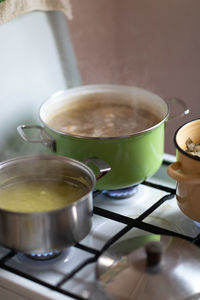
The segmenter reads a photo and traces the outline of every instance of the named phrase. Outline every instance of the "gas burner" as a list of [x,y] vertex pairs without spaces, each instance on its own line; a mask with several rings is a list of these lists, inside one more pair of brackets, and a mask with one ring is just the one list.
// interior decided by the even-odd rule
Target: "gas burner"
[[56,251],[41,253],[33,253],[29,254],[21,253],[19,252],[14,258],[15,263],[20,266],[20,265],[24,265],[22,266],[28,268],[33,268],[38,270],[45,269],[43,270],[48,269],[50,265],[53,266],[58,264],[59,263],[65,263],[71,259],[71,248],[67,248],[60,251]]
[[127,188],[112,190],[104,190],[103,193],[104,194],[109,197],[112,198],[119,199],[123,199],[128,198],[136,194],[138,190],[138,185],[135,185]]
[[60,255],[61,253],[61,251],[51,251],[49,252],[41,253],[37,253],[25,254],[26,256],[27,257],[33,260],[42,261],[44,261],[52,259]]

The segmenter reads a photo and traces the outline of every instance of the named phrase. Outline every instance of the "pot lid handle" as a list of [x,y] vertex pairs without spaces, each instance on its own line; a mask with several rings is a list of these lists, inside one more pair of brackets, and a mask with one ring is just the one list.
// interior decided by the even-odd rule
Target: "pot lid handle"
[[159,265],[161,261],[163,253],[163,247],[161,243],[162,242],[155,241],[153,241],[146,244],[145,249],[147,256],[147,268],[151,268]]

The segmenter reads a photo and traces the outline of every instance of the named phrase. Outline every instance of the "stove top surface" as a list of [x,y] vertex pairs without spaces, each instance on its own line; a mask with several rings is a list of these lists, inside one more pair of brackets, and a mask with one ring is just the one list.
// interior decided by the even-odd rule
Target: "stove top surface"
[[199,245],[199,237],[200,229],[199,225],[184,215],[180,210],[177,205],[175,194],[175,182],[166,175],[166,167],[175,158],[169,155],[165,155],[163,163],[158,172],[151,178],[139,185],[136,193],[129,197],[124,199],[119,199],[111,198],[99,191],[94,191],[94,205],[93,224],[90,233],[82,241],[70,248],[65,250],[60,254],[48,260],[34,260],[20,253],[16,253],[4,248],[0,248],[0,296],[6,293],[4,299],[12,299],[14,294],[16,299],[49,299],[102,299],[102,295],[96,293],[97,283],[95,273],[96,262],[99,256],[116,243],[139,236],[147,236],[153,234],[164,234],[182,238]]

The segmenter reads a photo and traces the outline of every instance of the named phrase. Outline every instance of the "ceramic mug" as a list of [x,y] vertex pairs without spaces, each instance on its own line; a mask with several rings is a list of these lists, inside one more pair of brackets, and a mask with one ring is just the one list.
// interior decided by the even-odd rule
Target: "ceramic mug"
[[174,142],[176,149],[176,162],[175,162],[168,166],[167,171],[168,175],[177,181],[176,192],[176,196],[178,205],[182,212],[189,217],[194,220],[200,222],[200,157],[195,156],[186,152],[186,141],[189,137],[195,144],[200,142],[200,119],[196,119],[189,122],[181,126],[176,132],[174,136]]

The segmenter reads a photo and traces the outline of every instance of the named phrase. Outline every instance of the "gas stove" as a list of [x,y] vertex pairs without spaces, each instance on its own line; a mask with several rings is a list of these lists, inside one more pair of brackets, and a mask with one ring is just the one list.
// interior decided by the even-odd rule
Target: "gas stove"
[[3,248],[0,248],[0,299],[8,300],[37,299],[67,300],[70,299],[95,299],[94,295],[96,287],[95,267],[98,257],[111,246],[117,242],[139,236],[146,236],[152,234],[162,234],[180,237],[198,245],[200,244],[200,229],[199,224],[190,219],[181,212],[176,203],[175,190],[176,183],[166,174],[166,167],[173,161],[175,161],[175,157],[171,155],[165,154],[162,165],[156,174],[152,177],[136,187],[136,190],[125,198],[121,197],[117,198],[115,196],[109,197],[105,192],[93,191],[94,205],[93,224],[90,233],[81,241],[75,245],[55,255],[49,254],[44,254],[44,257],[32,257]]

